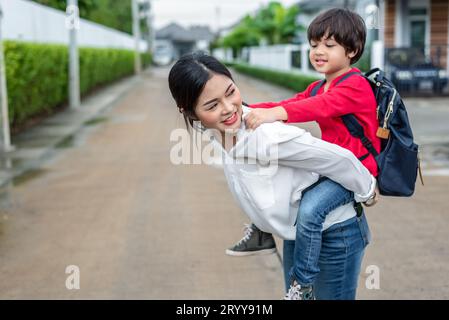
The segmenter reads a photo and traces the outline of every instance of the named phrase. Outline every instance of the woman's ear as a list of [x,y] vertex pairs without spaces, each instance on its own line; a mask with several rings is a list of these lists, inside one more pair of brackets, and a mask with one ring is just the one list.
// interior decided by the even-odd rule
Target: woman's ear
[[178,106],[178,111],[185,116],[193,120],[198,120],[196,116],[194,114],[190,114],[187,112],[186,111],[183,107]]

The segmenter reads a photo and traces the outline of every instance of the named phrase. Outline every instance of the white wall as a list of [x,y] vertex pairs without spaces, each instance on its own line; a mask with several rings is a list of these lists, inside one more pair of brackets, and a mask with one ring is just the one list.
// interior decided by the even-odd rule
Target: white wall
[[[29,42],[68,44],[69,38],[69,31],[66,26],[66,16],[65,12],[44,6],[30,1],[20,0],[0,0],[0,4],[3,10],[2,29],[2,34],[4,39],[28,41]],[[134,49],[134,41],[131,35],[82,19],[80,19],[80,27],[78,35],[78,40],[79,46],[92,47]],[[142,40],[140,44],[140,50],[145,51],[147,47],[147,42]]]
[[[287,44],[285,45],[277,45],[254,47],[248,48],[249,52],[249,59],[248,64],[270,69],[289,72],[292,71],[315,75],[319,75],[315,70],[309,69],[308,56],[309,47],[308,44],[294,45]],[[301,51],[301,65],[299,69],[292,66],[292,51]]]
[[385,68],[384,61],[384,45],[383,41],[378,40],[374,41],[373,41],[371,49],[371,66],[370,64],[371,69],[374,68],[378,68],[383,69]]
[[251,47],[249,54],[249,64],[251,65],[284,71],[289,71],[292,69],[291,62],[291,52],[294,50],[299,50],[299,46],[287,45],[272,45],[274,46],[269,46]]
[[216,58],[222,61],[227,62],[231,62],[233,59],[232,53],[232,49],[218,48],[217,48],[213,50],[212,55]]

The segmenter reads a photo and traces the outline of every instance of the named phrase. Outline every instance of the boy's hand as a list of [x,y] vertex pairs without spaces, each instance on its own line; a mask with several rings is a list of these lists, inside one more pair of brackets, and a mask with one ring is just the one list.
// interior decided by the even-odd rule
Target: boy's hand
[[253,130],[263,123],[269,123],[274,122],[280,120],[287,120],[288,116],[284,108],[280,106],[276,107],[270,108],[269,109],[261,108],[256,108],[246,115],[245,120],[245,124],[247,128]]
[[370,207],[375,205],[378,201],[379,197],[378,198],[379,190],[377,186],[372,197],[363,203],[366,207]]

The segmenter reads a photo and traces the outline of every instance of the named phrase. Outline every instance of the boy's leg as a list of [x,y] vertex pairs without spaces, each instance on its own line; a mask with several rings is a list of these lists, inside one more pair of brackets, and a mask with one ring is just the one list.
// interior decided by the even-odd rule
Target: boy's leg
[[290,271],[293,265],[293,258],[294,254],[295,242],[294,240],[284,240],[283,243],[283,260],[282,258],[284,275],[285,291],[287,292],[290,286],[291,282]]
[[353,193],[347,190],[340,185],[329,179],[323,178],[315,185],[303,194],[298,211],[297,226],[294,255],[294,264],[290,272],[291,278],[303,287],[308,287],[313,285],[315,279],[319,272],[318,263],[321,249],[322,235],[322,227],[327,214],[338,207],[353,201]]
[[272,234],[268,233],[262,231],[253,224],[246,224],[244,231],[244,236],[238,243],[231,247],[225,250],[227,255],[236,256],[245,256],[261,254],[267,254],[276,252],[276,244]]

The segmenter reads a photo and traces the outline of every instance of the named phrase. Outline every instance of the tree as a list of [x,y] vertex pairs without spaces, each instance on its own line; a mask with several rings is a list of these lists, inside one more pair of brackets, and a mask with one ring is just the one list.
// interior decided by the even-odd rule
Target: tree
[[[78,6],[80,10],[80,16],[83,17],[88,16],[91,11],[96,8],[95,0],[79,0],[78,2]],[[33,1],[56,9],[63,10],[65,11],[67,6],[67,0],[33,0]]]
[[129,0],[123,1],[125,0],[116,1],[118,0],[95,0],[98,6],[90,12],[86,19],[105,25],[109,27],[123,31],[132,34],[132,18],[131,1]]
[[247,15],[242,20],[231,32],[231,33],[219,40],[219,44],[224,47],[231,48],[233,49],[234,56],[238,54],[243,47],[248,46],[254,46],[259,45],[261,39],[261,35],[257,29],[254,20],[251,16]]
[[268,44],[274,44],[291,43],[295,36],[298,32],[305,29],[296,22],[296,18],[299,12],[299,7],[296,5],[286,8],[277,2],[270,2],[268,5],[257,12],[254,17],[247,15],[241,21],[228,35],[218,40],[215,45],[232,48],[235,56],[243,47],[259,45],[263,39]]
[[[129,0],[124,1],[112,0],[78,0],[78,4],[80,11],[80,17],[118,30],[126,32],[130,34],[132,33],[132,22],[131,1]],[[33,1],[61,10],[66,11],[67,0],[33,0]]]
[[295,5],[288,8],[283,7],[279,2],[270,2],[267,7],[263,8],[257,13],[254,19],[257,28],[266,40],[268,44],[273,44],[290,43],[294,37],[296,32],[302,28],[302,27],[297,24],[296,17],[299,12],[299,7]]

